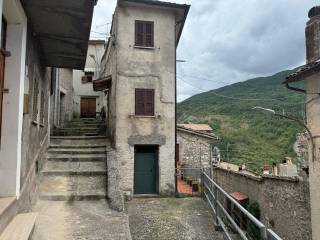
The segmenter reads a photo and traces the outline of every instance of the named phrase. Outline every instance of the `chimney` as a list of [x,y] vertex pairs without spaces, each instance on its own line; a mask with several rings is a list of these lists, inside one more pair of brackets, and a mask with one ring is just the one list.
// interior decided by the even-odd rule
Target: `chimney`
[[310,19],[307,23],[306,30],[306,38],[307,58],[307,64],[320,60],[320,6],[315,6],[309,11],[308,15]]

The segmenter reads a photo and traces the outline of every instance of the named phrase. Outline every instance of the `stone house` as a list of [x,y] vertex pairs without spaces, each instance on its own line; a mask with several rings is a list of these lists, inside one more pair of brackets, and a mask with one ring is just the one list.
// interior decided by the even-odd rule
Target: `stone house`
[[176,120],[176,50],[190,6],[159,1],[141,0],[119,0],[114,14],[110,37],[101,65],[101,78],[94,83],[95,90],[105,92],[108,103],[108,130],[119,166],[121,190],[131,194],[151,194],[172,195],[175,191],[175,148],[176,138],[175,134]]
[[213,141],[218,138],[213,134],[213,129],[209,125],[205,124],[178,124],[177,129],[177,155],[178,161],[180,166],[185,166],[195,168],[208,167],[210,163],[211,159],[211,148]]
[[100,92],[95,92],[92,85],[93,80],[97,79],[99,75],[100,69],[100,65],[102,57],[105,51],[105,40],[90,40],[89,43],[85,67],[83,71],[81,70],[73,70],[73,115],[75,118],[84,117],[96,117],[96,112],[100,112],[102,107],[104,106],[104,94]]
[[[284,83],[288,89],[304,93],[306,94],[306,125],[305,127],[308,133],[309,151],[309,175],[310,195],[311,211],[312,233],[312,239],[315,240],[320,239],[320,230],[319,226],[320,218],[320,205],[319,207],[320,197],[319,187],[320,179],[320,121],[319,123],[320,115],[320,100],[319,96],[320,92],[320,43],[319,39],[320,33],[320,6],[316,6],[310,10],[308,15],[310,19],[307,23],[306,30],[306,65],[302,66],[295,72],[289,75]],[[304,80],[305,89],[297,88],[293,83]]]
[[52,78],[54,79],[54,83],[52,85],[52,92],[50,98],[50,122],[51,130],[58,128],[64,127],[65,123],[73,119],[73,70],[65,68],[52,68]]
[[[45,152],[47,148],[50,131],[49,117],[50,102],[56,80],[54,67],[82,69],[85,63],[88,39],[90,34],[90,27],[95,1],[86,0],[76,1],[60,1],[59,5],[54,1],[47,1],[37,0],[31,1],[21,0],[0,0],[0,12],[2,13],[1,28],[0,75],[0,167],[0,232],[18,211],[28,211],[36,196],[38,174],[43,162]],[[76,6],[77,12],[72,11]],[[69,10],[72,14],[66,14]],[[61,7],[65,11],[60,11]]]

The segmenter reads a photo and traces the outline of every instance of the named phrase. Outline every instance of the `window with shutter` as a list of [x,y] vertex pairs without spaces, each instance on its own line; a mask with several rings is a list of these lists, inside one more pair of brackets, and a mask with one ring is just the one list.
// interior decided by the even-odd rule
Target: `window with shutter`
[[94,75],[94,72],[85,72],[85,74],[86,75],[82,76],[81,81],[83,84],[90,83],[92,83]]
[[41,91],[41,96],[40,100],[41,98],[40,107],[40,124],[44,124],[45,108],[44,110],[45,102],[44,95],[44,91]]
[[39,86],[38,79],[35,78],[34,80],[33,93],[33,111],[32,120],[36,122],[38,121],[38,102]]
[[154,116],[154,89],[135,89],[135,115],[140,116]]
[[154,47],[154,22],[146,21],[140,21],[136,20],[135,23],[135,46],[146,47]]

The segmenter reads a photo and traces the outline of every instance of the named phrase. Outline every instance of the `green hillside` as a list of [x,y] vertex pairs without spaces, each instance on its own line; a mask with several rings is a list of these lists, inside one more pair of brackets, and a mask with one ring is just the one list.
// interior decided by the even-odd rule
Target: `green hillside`
[[222,151],[223,160],[238,164],[244,163],[252,170],[259,172],[262,165],[266,163],[281,162],[285,156],[296,158],[293,148],[297,133],[304,130],[296,123],[275,117],[269,114],[252,110],[253,106],[260,106],[273,109],[280,112],[302,119],[304,118],[304,95],[287,89],[282,83],[291,71],[284,71],[272,76],[253,79],[231,85],[218,89],[196,95],[178,104],[178,123],[209,123],[221,140],[216,143]]

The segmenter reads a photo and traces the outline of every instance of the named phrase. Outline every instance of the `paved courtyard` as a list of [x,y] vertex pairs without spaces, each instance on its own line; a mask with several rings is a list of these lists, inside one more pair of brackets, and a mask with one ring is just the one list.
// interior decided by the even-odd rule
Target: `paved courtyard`
[[39,213],[32,240],[131,240],[129,228],[128,218],[125,213],[119,213],[111,210],[105,200],[101,200],[99,201],[38,201],[38,202],[34,210]]
[[221,233],[215,231],[211,214],[209,208],[203,200],[199,198],[194,197],[192,198],[137,198],[127,203],[132,240],[222,240],[223,238]]

